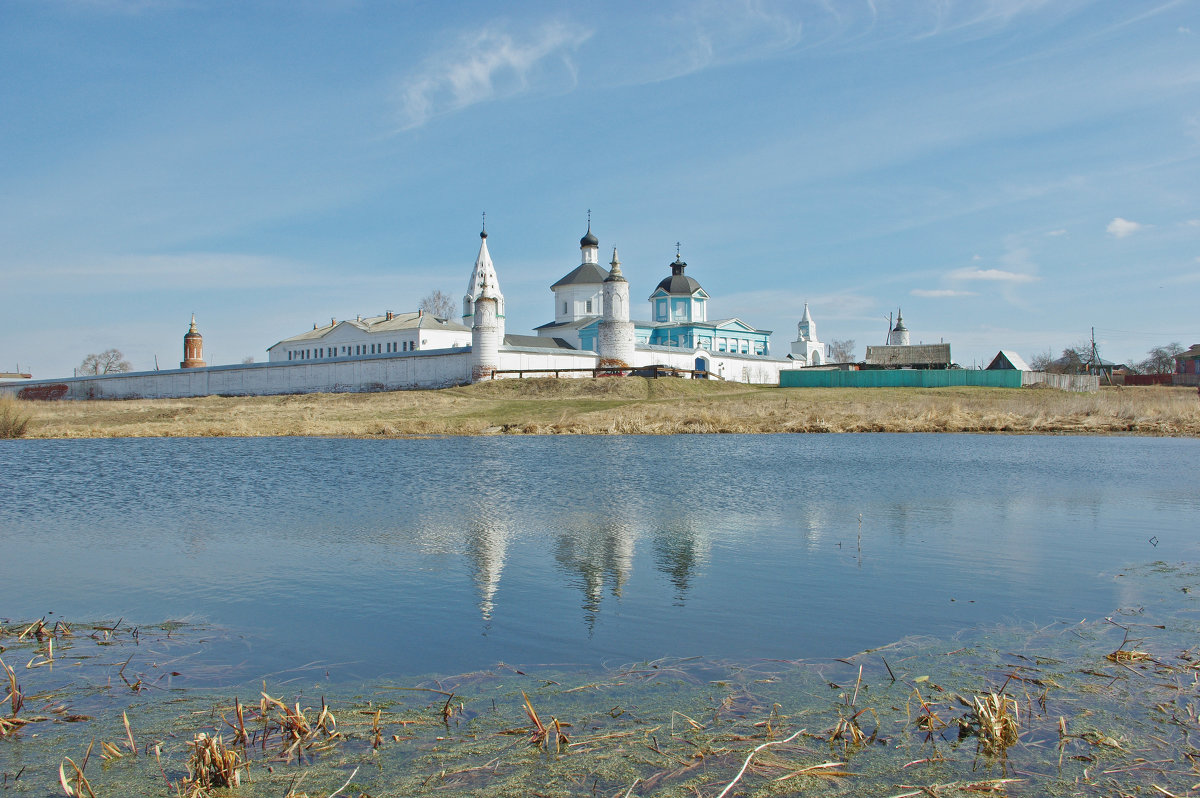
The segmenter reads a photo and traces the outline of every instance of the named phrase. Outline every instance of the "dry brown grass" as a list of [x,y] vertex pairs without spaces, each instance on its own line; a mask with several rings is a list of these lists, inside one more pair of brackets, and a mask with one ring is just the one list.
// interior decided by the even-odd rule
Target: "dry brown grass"
[[26,433],[31,415],[29,404],[7,396],[0,396],[0,439],[22,438]]
[[779,388],[680,379],[600,378],[503,380],[441,390],[255,397],[212,397],[172,400],[22,402],[22,409],[31,415],[25,435],[32,438],[218,436],[322,436],[389,437],[490,434],[640,434],[825,432],[975,432],[1119,434],[1200,436],[1200,404],[1193,389],[1162,387],[1107,387],[1094,394],[1073,394],[1050,389],[942,388],[938,389],[886,388],[873,389]]

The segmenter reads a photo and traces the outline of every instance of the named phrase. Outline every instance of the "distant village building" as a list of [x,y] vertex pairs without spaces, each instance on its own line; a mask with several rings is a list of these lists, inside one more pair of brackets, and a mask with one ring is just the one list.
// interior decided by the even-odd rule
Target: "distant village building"
[[987,370],[1006,370],[1033,371],[1020,355],[1011,350],[1000,350],[987,367]]
[[203,356],[203,336],[198,332],[194,312],[191,318],[189,331],[185,334],[183,344],[184,358],[180,365],[180,369],[201,368],[206,366]]
[[1189,349],[1175,356],[1175,362],[1176,364],[1175,373],[1179,374],[1196,375],[1200,375],[1200,344],[1193,344]]
[[867,346],[864,367],[879,369],[949,369],[952,365],[950,344],[946,343],[910,345],[910,332],[904,324],[901,312],[898,311],[895,326],[889,331],[888,344],[881,346]]

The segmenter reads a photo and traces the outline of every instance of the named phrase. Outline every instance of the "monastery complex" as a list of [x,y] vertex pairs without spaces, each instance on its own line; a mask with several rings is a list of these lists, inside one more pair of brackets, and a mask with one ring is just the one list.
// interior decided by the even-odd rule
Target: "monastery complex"
[[[826,364],[827,354],[806,304],[797,329],[797,338],[784,358],[772,355],[770,333],[735,317],[710,319],[708,295],[677,252],[669,271],[649,294],[646,320],[634,319],[630,288],[615,247],[607,267],[599,262],[600,243],[589,226],[580,243],[580,264],[554,283],[552,319],[536,328],[533,335],[511,334],[506,327],[506,307],[498,273],[488,249],[488,232],[481,232],[478,252],[463,295],[461,317],[455,321],[419,311],[337,320],[284,339],[268,348],[267,363],[206,366],[194,315],[184,341],[184,358],[178,370],[117,374],[25,382],[20,392],[46,395],[40,398],[157,398],[439,388],[487,379],[527,376],[592,376],[599,369],[622,372],[656,366],[704,378],[779,385],[781,371]],[[15,392],[16,385],[0,385],[0,392]]]

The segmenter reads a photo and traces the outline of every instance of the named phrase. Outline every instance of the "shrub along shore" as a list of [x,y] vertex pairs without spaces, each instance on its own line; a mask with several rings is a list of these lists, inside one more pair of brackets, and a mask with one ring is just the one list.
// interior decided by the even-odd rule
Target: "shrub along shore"
[[874,389],[782,388],[680,379],[603,378],[502,380],[431,391],[106,401],[7,402],[10,415],[29,419],[22,436],[32,438],[125,437],[302,436],[397,437],[496,434],[632,434],[842,432],[981,432],[1056,434],[1128,434],[1162,436],[1200,436],[1200,402],[1194,389],[1163,387],[1106,387],[1094,394],[1077,394],[1042,388],[1003,389],[983,388],[886,388]]

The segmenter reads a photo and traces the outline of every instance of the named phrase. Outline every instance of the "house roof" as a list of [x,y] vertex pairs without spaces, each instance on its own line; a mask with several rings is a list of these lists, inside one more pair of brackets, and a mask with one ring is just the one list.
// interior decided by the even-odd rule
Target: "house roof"
[[952,362],[950,352],[950,343],[903,346],[901,345],[867,346],[865,362],[869,365],[889,367],[932,365],[948,365]]
[[1009,369],[1013,369],[1021,371],[1030,371],[1032,370],[1019,354],[1011,350],[1000,350],[987,367],[988,370]]

